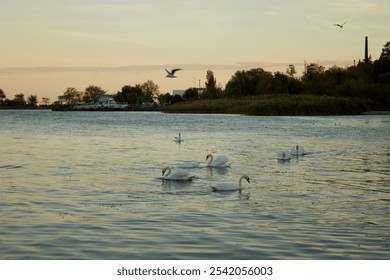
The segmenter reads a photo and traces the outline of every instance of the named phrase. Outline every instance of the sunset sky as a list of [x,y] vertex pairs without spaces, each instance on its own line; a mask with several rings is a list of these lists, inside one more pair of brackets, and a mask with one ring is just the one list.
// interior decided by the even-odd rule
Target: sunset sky
[[[333,65],[347,66],[364,57],[364,37],[369,36],[369,52],[374,60],[378,58],[385,43],[390,40],[390,0],[334,0],[322,1],[300,0],[80,0],[0,0],[0,87],[9,99],[13,99],[15,94],[24,93],[26,97],[33,94],[40,98],[47,97],[53,102],[70,86],[82,91],[90,85],[99,86],[110,93],[116,93],[125,85],[133,85],[150,80],[159,85],[161,93],[171,92],[175,89],[183,89],[204,84],[207,70],[212,70],[217,80],[223,88],[235,71],[260,67],[267,71],[285,71],[289,64],[293,64],[301,75],[304,62],[321,64],[327,68]],[[167,79],[164,68],[183,68],[176,79]],[[348,21],[343,28],[335,27],[333,23],[341,23]]]

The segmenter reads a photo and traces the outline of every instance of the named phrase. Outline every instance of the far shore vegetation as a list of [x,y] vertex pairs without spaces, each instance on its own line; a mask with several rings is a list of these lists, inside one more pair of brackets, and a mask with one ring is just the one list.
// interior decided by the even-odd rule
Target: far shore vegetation
[[[116,102],[127,102],[132,109],[138,107],[145,103],[155,103],[155,107],[165,113],[218,113],[260,115],[337,115],[360,114],[369,111],[390,111],[390,42],[386,42],[378,59],[373,61],[370,57],[356,63],[356,65],[345,67],[333,66],[328,69],[316,63],[306,63],[304,69],[304,74],[298,76],[294,65],[289,65],[284,73],[280,72],[273,73],[260,68],[238,71],[233,75],[225,86],[218,84],[212,70],[207,70],[205,87],[200,88],[189,88],[181,95],[173,95],[169,93],[160,93],[159,86],[150,80],[142,84],[130,85],[123,86],[121,90],[112,96]],[[105,90],[98,86],[91,85],[83,92],[71,87],[67,88],[57,101],[51,103],[49,98],[44,98],[39,102],[36,95],[29,95],[26,100],[24,93],[15,94],[14,99],[8,99],[5,92],[0,88],[0,109],[47,109],[84,103],[96,103],[99,98],[108,94]]]

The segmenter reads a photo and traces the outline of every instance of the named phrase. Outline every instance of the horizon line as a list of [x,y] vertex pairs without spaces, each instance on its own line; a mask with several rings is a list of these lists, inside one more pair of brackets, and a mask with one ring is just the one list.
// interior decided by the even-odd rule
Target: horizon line
[[[160,71],[166,68],[179,67],[185,70],[197,71],[218,70],[234,70],[238,71],[247,69],[258,68],[262,68],[267,72],[267,67],[270,68],[283,67],[283,66],[287,67],[291,64],[295,66],[302,66],[306,63],[305,59],[301,62],[275,62],[259,61],[218,64],[193,63],[163,64],[135,65],[113,66],[26,66],[4,67],[0,67],[0,74],[32,73],[42,73],[49,72],[53,73],[60,72],[93,72],[97,71],[112,72],[123,72],[130,71],[128,72],[141,71]],[[308,64],[313,63],[317,63],[321,65],[338,65],[342,64],[343,66],[354,65],[348,60],[321,60],[323,61],[309,62]],[[244,69],[238,69],[240,68],[246,68]]]

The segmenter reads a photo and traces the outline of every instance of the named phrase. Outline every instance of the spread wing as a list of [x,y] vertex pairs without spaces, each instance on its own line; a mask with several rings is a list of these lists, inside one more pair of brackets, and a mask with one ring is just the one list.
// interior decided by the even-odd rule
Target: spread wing
[[183,70],[179,68],[175,68],[177,69],[172,69],[171,74],[172,72],[172,75],[177,71]]

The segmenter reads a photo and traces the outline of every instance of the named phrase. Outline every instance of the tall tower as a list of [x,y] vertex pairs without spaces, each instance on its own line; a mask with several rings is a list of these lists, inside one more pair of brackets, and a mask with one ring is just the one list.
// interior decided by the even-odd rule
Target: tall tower
[[365,55],[364,62],[368,62],[368,38],[366,35],[365,40]]

